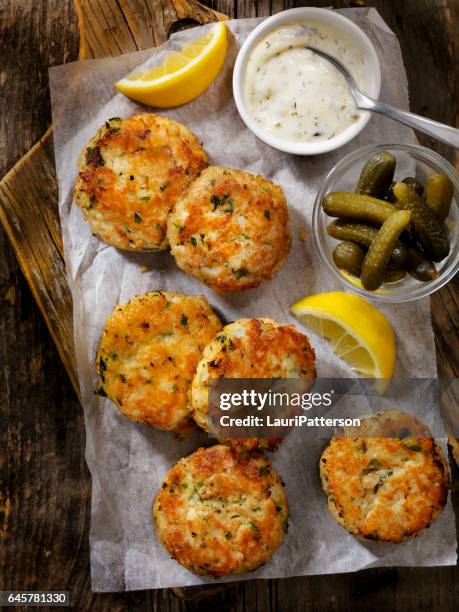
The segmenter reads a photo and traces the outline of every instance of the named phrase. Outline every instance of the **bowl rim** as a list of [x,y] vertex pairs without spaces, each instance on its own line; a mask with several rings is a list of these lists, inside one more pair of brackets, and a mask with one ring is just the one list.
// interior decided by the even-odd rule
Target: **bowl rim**
[[371,111],[361,111],[361,118],[339,134],[327,141],[315,143],[290,143],[282,139],[278,140],[258,126],[247,107],[243,89],[243,76],[248,57],[255,45],[266,33],[277,25],[288,22],[311,19],[316,19],[340,27],[353,35],[354,39],[361,45],[370,65],[374,80],[374,87],[368,93],[374,100],[379,98],[381,87],[381,70],[378,56],[375,47],[365,32],[354,22],[335,10],[316,7],[298,7],[279,12],[262,21],[248,36],[238,53],[235,63],[232,82],[234,100],[239,113],[246,126],[261,140],[274,148],[288,153],[300,155],[315,155],[332,151],[346,144],[360,133],[368,123],[371,117]]
[[389,303],[402,303],[417,300],[430,295],[452,280],[459,270],[459,252],[439,277],[432,281],[424,283],[420,282],[418,288],[408,290],[407,295],[390,295],[382,293],[368,291],[348,280],[331,261],[327,254],[320,226],[322,208],[321,204],[323,198],[330,190],[330,183],[334,176],[352,165],[357,159],[366,154],[370,155],[383,150],[402,151],[417,155],[432,167],[432,165],[440,168],[442,172],[446,174],[453,184],[456,203],[459,209],[459,173],[453,165],[439,154],[421,145],[402,143],[384,143],[379,145],[372,144],[357,148],[334,165],[324,179],[321,186],[316,195],[313,207],[312,223],[314,242],[323,262],[332,274],[348,289],[361,296],[372,300]]

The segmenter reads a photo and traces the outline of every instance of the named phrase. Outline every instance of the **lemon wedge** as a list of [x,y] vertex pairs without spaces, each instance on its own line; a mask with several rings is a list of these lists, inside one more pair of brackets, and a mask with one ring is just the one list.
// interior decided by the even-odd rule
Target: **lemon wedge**
[[207,34],[200,38],[187,44],[179,51],[171,51],[161,65],[143,72],[136,71],[132,72],[115,84],[116,88],[128,97],[151,106],[162,107],[172,107],[187,103],[199,96],[211,85],[221,69],[226,55],[227,47],[227,29],[224,22],[219,22],[212,26]]
[[337,291],[308,296],[291,306],[291,312],[309,328],[331,341],[333,351],[359,373],[363,377],[376,379],[376,388],[380,394],[384,394],[392,376],[395,364],[396,350],[394,333],[390,324],[382,313],[363,298],[352,294]]

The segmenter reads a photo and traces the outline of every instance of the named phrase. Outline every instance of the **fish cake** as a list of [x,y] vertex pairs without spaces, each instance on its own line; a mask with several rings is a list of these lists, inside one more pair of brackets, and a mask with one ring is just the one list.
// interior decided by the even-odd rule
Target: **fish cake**
[[193,429],[189,394],[194,373],[205,346],[221,328],[221,323],[203,296],[195,296],[162,291],[156,291],[134,297],[128,304],[118,306],[106,322],[96,360],[102,390],[125,416],[135,421],[142,422],[160,429],[174,431],[183,436]]
[[[204,430],[208,431],[208,387],[210,378],[297,378],[316,379],[315,354],[308,338],[292,325],[280,324],[269,318],[257,319],[240,319],[224,327],[211,343],[206,346],[196,371],[192,384],[191,398],[193,411],[192,415],[197,424]],[[280,443],[280,438],[237,438],[220,440],[239,451],[261,448],[274,451]]]
[[153,507],[153,518],[158,538],[174,559],[188,570],[196,574],[220,577],[230,574],[252,571],[269,560],[283,542],[288,525],[288,504],[281,479],[265,456],[258,452],[247,455],[238,455],[222,444],[206,448],[201,448],[178,462],[169,472],[155,499]]
[[207,157],[198,139],[186,127],[167,117],[154,114],[138,114],[125,119],[113,118],[106,121],[82,152],[78,162],[79,172],[74,191],[75,202],[83,211],[86,220],[91,223],[93,233],[106,242],[120,249],[139,251],[159,251],[168,248],[166,232],[167,218],[176,201],[207,165]]
[[181,269],[219,292],[230,292],[256,287],[264,280],[272,278],[283,264],[290,250],[291,240],[289,215],[286,200],[281,187],[264,178],[239,170],[209,166],[176,203],[168,221],[168,236],[172,253]]
[[425,425],[410,415],[393,410],[362,417],[360,428],[346,429],[345,434],[333,437],[320,458],[320,473],[323,489],[328,499],[328,507],[336,521],[357,537],[383,542],[399,543],[429,527],[443,510],[447,500],[449,481],[448,469],[442,453]]

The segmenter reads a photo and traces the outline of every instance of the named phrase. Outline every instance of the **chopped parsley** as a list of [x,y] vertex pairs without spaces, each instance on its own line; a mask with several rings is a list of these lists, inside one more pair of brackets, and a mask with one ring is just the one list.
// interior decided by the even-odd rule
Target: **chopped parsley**
[[233,270],[233,274],[237,280],[239,280],[244,277],[248,275],[249,273],[246,269],[242,268],[235,270]]
[[99,166],[103,166],[105,162],[101,155],[100,146],[94,147],[88,147],[86,150],[86,164],[89,165]]
[[190,243],[195,247],[197,246],[197,241],[195,237],[193,235],[190,239]]
[[140,223],[142,222],[142,218],[140,214],[136,212],[134,214],[134,220],[136,223]]
[[188,324],[188,319],[186,315],[184,314],[182,314],[180,320],[180,324],[184,326],[187,326]]
[[161,184],[159,188],[161,192],[165,191],[168,188],[169,184],[167,183],[163,183],[165,184]]
[[420,445],[419,444],[415,444],[409,445],[411,444],[405,444],[405,446],[406,448],[415,452],[420,452],[422,449]]
[[212,212],[216,211],[220,206],[224,212],[232,213],[234,209],[234,200],[227,194],[220,196],[216,194],[212,194],[209,201],[213,204],[213,208]]
[[269,468],[267,466],[263,466],[259,468],[259,476],[267,475],[269,472]]
[[269,220],[271,220],[271,214],[269,210],[267,209],[265,209],[264,212],[264,217]]

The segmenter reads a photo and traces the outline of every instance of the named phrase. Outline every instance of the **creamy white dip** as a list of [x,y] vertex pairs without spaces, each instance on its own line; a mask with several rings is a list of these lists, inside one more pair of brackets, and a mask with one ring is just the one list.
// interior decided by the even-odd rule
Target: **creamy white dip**
[[248,59],[244,79],[244,94],[251,114],[264,130],[283,140],[297,143],[328,140],[343,131],[360,117],[354,101],[344,78],[329,62],[305,47],[311,46],[328,53],[342,62],[351,73],[360,89],[365,90],[362,82],[363,66],[363,52],[346,33],[316,20],[282,25],[270,32],[254,49]]

